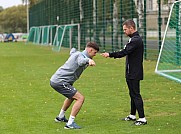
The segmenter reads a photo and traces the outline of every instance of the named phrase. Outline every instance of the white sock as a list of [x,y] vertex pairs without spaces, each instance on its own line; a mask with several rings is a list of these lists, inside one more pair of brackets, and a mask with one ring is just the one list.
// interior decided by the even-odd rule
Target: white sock
[[70,115],[67,125],[71,125],[74,121],[75,117]]
[[131,115],[130,113],[129,117],[133,119],[136,119],[136,116],[135,115]]
[[65,111],[61,109],[61,110],[58,116],[59,118],[63,118],[65,115]]
[[147,121],[146,118],[139,118],[138,121],[146,122]]

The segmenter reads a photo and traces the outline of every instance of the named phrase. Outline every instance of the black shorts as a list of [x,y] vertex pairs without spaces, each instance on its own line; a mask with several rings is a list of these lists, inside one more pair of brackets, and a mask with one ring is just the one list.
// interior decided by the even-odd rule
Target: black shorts
[[66,97],[70,99],[76,94],[77,90],[71,85],[64,82],[56,83],[54,83],[50,81],[50,86],[58,92]]

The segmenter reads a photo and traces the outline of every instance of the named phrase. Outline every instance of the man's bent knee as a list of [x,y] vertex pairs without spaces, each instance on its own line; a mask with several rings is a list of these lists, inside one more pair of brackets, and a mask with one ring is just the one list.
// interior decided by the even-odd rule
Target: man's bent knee
[[75,95],[74,94],[73,99],[75,99],[75,100],[84,102],[85,98],[84,96],[77,91]]

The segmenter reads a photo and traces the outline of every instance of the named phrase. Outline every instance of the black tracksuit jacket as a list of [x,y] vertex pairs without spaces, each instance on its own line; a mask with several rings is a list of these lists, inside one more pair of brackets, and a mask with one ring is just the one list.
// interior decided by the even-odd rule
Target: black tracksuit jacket
[[109,57],[120,58],[126,56],[126,79],[141,80],[143,80],[143,57],[144,47],[142,39],[137,31],[131,35],[129,40],[127,44],[126,43],[125,48],[120,51],[111,53],[109,53]]

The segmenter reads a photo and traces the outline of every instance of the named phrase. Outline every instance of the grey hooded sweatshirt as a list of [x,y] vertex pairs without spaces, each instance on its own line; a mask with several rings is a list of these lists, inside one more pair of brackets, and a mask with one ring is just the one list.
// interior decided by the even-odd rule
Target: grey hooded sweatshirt
[[74,49],[73,47],[70,52],[70,56],[66,62],[65,63],[65,64],[60,67],[53,75],[50,80],[51,82],[56,83],[62,82],[73,85],[74,82],[78,79],[79,79],[79,78],[82,73],[88,66],[90,57],[88,55],[87,51],[85,50],[82,52],[76,51],[75,47]]

